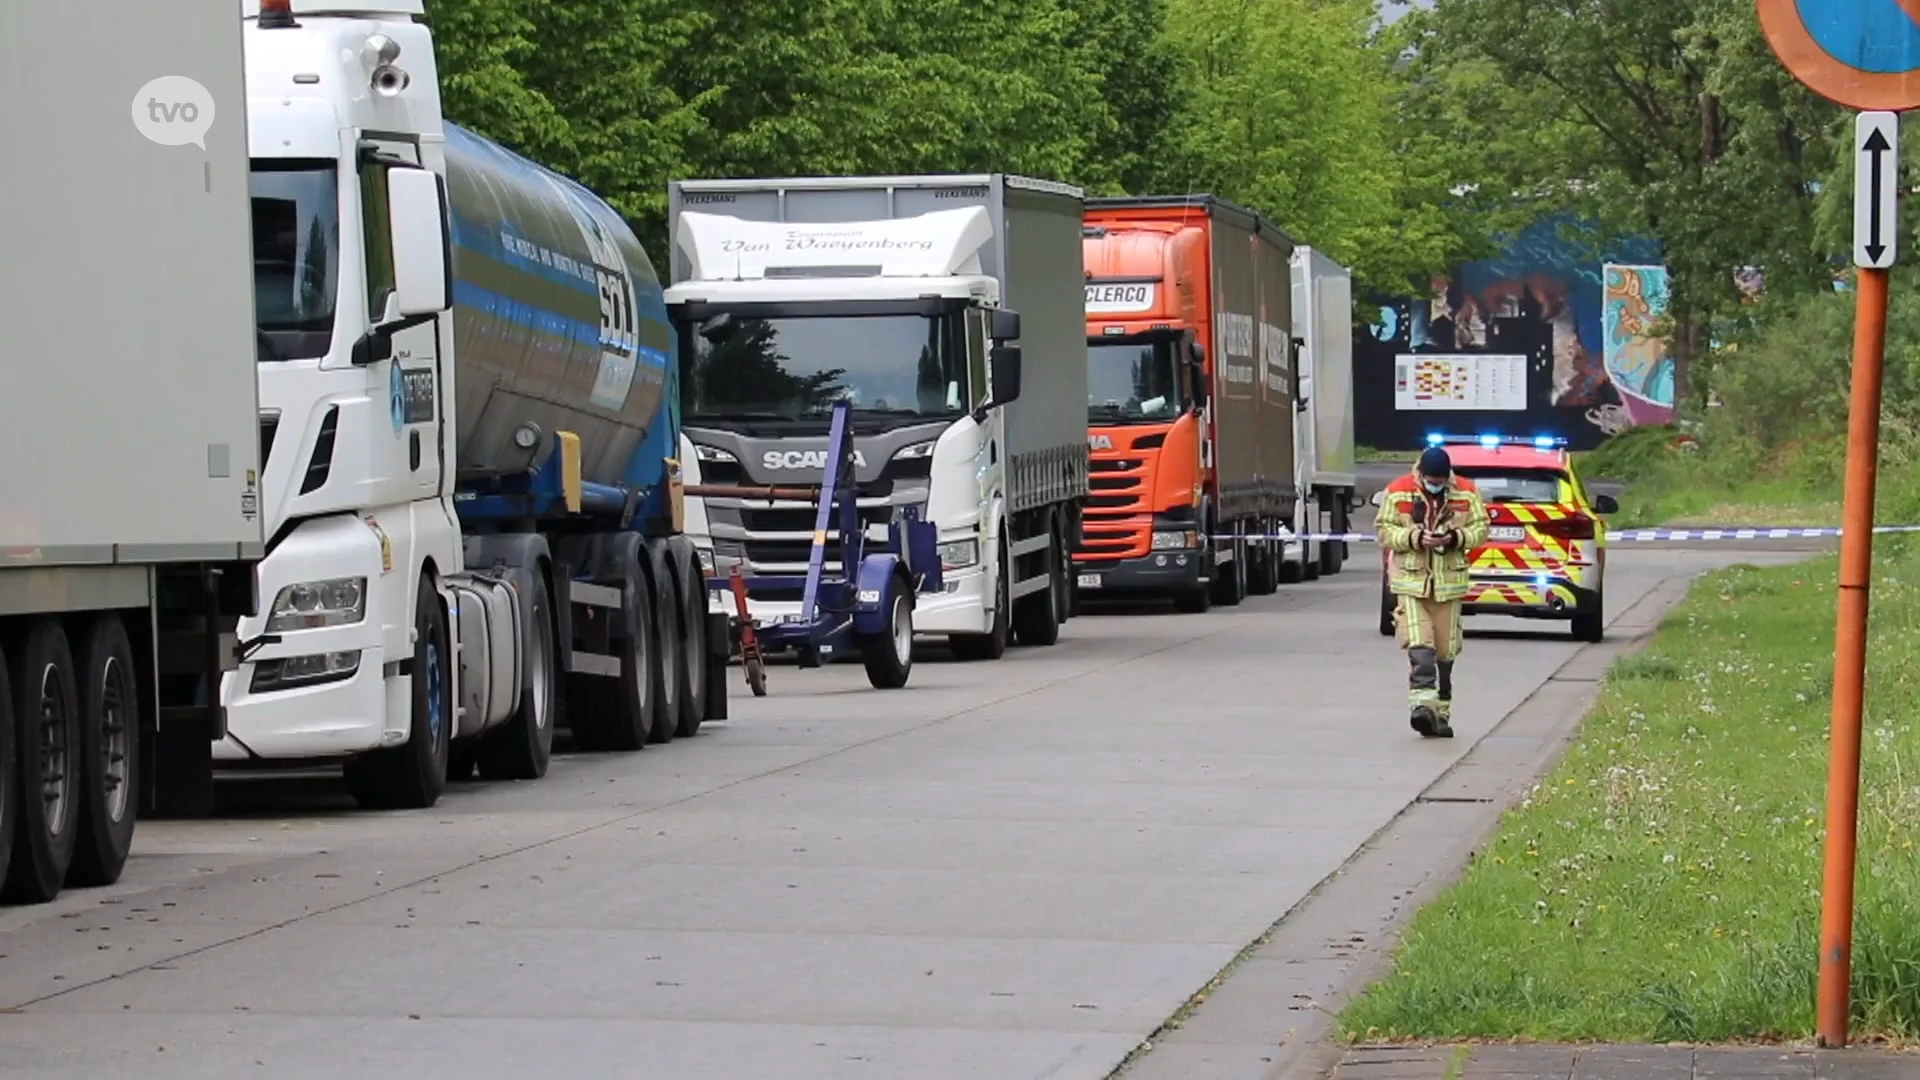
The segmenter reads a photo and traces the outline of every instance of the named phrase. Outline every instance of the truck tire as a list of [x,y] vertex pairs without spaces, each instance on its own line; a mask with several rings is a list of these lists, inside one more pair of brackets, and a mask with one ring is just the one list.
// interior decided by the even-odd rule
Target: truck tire
[[659,703],[655,692],[658,648],[655,637],[657,623],[652,606],[652,593],[642,561],[649,557],[639,537],[625,533],[614,540],[610,561],[623,601],[619,629],[621,672],[616,678],[580,673],[568,676],[568,712],[576,742],[582,750],[593,752],[628,752],[642,749],[650,740],[654,726],[660,721]]
[[527,676],[515,712],[497,733],[484,733],[473,747],[474,764],[484,780],[532,780],[544,776],[550,765],[553,734],[559,723],[558,710],[561,704],[559,662],[548,566],[535,563],[528,604],[529,621],[525,631],[523,668]]
[[1042,555],[1048,579],[1047,588],[1030,594],[1017,603],[1013,629],[1020,645],[1027,647],[1051,647],[1059,641],[1062,615],[1059,605],[1059,583],[1065,572],[1060,555],[1057,533],[1049,527],[1049,543]]
[[1009,562],[1003,528],[998,547],[997,562],[998,571],[995,592],[995,599],[990,632],[983,634],[953,634],[948,637],[955,659],[966,662],[997,660],[1003,656],[1007,648],[1011,619],[1010,591],[1011,587]]
[[74,853],[65,882],[72,887],[108,886],[119,879],[130,852],[137,814],[134,793],[138,790],[135,769],[138,756],[136,743],[140,712],[139,684],[129,639],[119,616],[110,613],[99,616],[90,627],[81,660],[80,806]]
[[54,899],[61,890],[73,857],[81,797],[81,704],[71,647],[59,619],[44,616],[34,622],[25,640],[14,675],[16,732],[14,774],[18,789],[19,811],[12,856],[3,891],[7,901],[17,903],[43,903]]
[[1254,596],[1270,596],[1278,590],[1278,563],[1282,550],[1274,538],[1278,531],[1273,522],[1263,520],[1255,523],[1264,540],[1263,545],[1249,549],[1251,557],[1248,574],[1248,594]]
[[0,881],[4,881],[9,871],[16,833],[20,802],[16,794],[17,781],[15,748],[17,739],[13,697],[7,655],[0,649]]
[[[1244,540],[1236,536],[1230,550],[1232,557],[1224,570],[1216,563],[1213,572],[1213,603],[1218,606],[1231,607],[1239,605],[1247,595],[1248,574],[1247,557],[1248,548]],[[1211,558],[1214,553],[1210,549],[1205,553]]]
[[879,633],[861,636],[858,642],[864,666],[871,686],[876,689],[897,689],[906,686],[911,671],[913,631],[911,586],[904,574],[896,572],[889,582],[888,617],[886,628]]
[[655,655],[650,674],[653,684],[653,696],[659,707],[649,738],[650,744],[668,743],[675,737],[680,720],[684,674],[682,667],[687,642],[681,624],[684,605],[676,583],[676,574],[671,564],[671,553],[665,541],[656,539],[646,542],[649,565],[648,580],[655,619]]
[[1393,637],[1397,631],[1394,621],[1394,601],[1390,590],[1383,577],[1381,589],[1380,611],[1379,618],[1379,629],[1382,636]]
[[415,644],[412,666],[409,740],[403,745],[364,754],[346,763],[345,778],[351,794],[364,809],[423,809],[434,805],[446,787],[454,722],[450,669],[457,659],[450,654],[447,616],[431,578],[423,572],[416,601]]
[[678,738],[689,738],[697,734],[706,714],[710,645],[707,639],[709,598],[705,574],[690,544],[676,550],[676,578],[680,599],[680,625],[683,637],[679,670],[678,716],[675,733]]

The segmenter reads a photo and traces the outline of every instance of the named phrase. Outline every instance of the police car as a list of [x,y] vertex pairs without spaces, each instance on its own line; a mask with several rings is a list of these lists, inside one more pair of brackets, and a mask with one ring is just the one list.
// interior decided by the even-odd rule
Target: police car
[[[1609,495],[1590,496],[1574,469],[1564,437],[1458,436],[1429,435],[1428,444],[1446,446],[1455,474],[1474,483],[1491,520],[1486,543],[1469,554],[1470,584],[1463,615],[1503,614],[1521,618],[1570,621],[1575,639],[1592,642],[1603,639],[1606,529],[1602,516],[1619,511],[1617,501]],[[1393,604],[1385,579],[1386,551],[1382,550],[1381,634],[1393,635]]]

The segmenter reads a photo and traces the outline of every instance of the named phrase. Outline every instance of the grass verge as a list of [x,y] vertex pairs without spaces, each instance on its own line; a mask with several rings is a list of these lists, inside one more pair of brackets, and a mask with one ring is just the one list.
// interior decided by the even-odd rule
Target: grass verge
[[[1413,918],[1392,975],[1368,990],[1340,1018],[1349,1039],[1513,1039],[1641,1042],[1800,1039],[1812,1034],[1836,564],[1825,556],[1795,566],[1730,569],[1704,577],[1665,622],[1651,648],[1616,665],[1579,738],[1549,777],[1507,814],[1497,835],[1458,884]],[[1884,543],[1874,590],[1854,970],[1855,1031],[1860,1038],[1920,1038],[1920,857],[1920,739],[1913,722],[1920,691],[1920,548]]]

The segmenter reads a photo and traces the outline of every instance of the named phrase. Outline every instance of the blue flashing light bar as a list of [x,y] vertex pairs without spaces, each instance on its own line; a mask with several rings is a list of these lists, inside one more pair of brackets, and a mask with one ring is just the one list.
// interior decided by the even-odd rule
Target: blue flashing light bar
[[1569,443],[1567,438],[1543,435],[1531,437],[1482,434],[1477,436],[1461,435],[1447,435],[1440,433],[1429,433],[1426,439],[1428,446],[1475,443],[1487,449],[1495,449],[1501,446],[1530,446],[1543,452],[1565,448]]

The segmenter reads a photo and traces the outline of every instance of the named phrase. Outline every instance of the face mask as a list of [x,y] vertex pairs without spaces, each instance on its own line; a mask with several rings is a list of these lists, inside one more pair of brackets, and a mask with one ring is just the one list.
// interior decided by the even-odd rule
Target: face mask
[[1423,488],[1429,495],[1438,495],[1443,493],[1446,489],[1446,485],[1444,481],[1435,481],[1423,479],[1421,482]]

